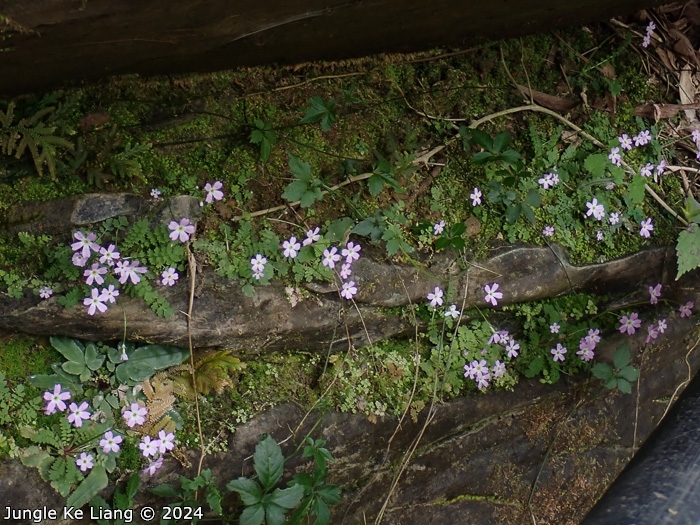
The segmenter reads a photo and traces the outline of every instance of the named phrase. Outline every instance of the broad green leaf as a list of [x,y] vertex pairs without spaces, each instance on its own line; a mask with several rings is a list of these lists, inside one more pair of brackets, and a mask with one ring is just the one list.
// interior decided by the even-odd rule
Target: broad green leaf
[[477,153],[472,156],[472,162],[477,165],[485,164],[490,160],[494,158],[493,154],[487,151],[483,151]]
[[285,190],[282,195],[283,198],[291,202],[300,201],[307,192],[308,186],[307,182],[299,180],[292,182],[285,187]]
[[629,365],[624,367],[618,372],[618,376],[626,380],[631,382],[636,381],[639,376],[639,369]]
[[629,346],[625,341],[615,352],[613,358],[615,369],[619,370],[627,366],[630,361],[630,355]]
[[638,204],[642,203],[644,201],[645,191],[645,187],[646,183],[645,178],[640,175],[634,175],[633,179],[628,186],[629,195],[633,203]]
[[108,485],[108,479],[106,471],[104,467],[100,465],[95,465],[90,473],[69,497],[66,502],[66,506],[80,508],[86,504],[103,489]]
[[480,130],[471,128],[470,132],[473,142],[480,146],[489,152],[493,151],[493,142],[490,136],[486,133]]
[[327,485],[322,487],[317,490],[317,494],[328,504],[332,505],[340,503],[342,498],[340,489],[334,485]]
[[247,507],[241,514],[239,520],[239,525],[261,525],[265,518],[265,511],[261,503],[259,503],[252,506]]
[[265,510],[265,519],[266,525],[284,525],[285,521],[286,521],[285,516],[287,510],[273,503],[264,504]]
[[263,492],[259,484],[255,481],[245,477],[239,477],[238,479],[230,481],[226,486],[228,490],[237,492],[246,506],[254,505],[262,500]]
[[272,143],[267,137],[263,137],[263,139],[260,144],[260,157],[262,162],[264,163],[268,161],[271,153]]
[[138,348],[129,354],[129,360],[125,362],[134,365],[141,365],[150,367],[156,370],[159,370],[180,364],[189,357],[189,350],[179,347],[167,345],[146,345]]
[[523,203],[521,203],[521,210],[525,217],[533,224],[535,223],[536,219],[534,213],[534,212],[531,207],[527,204]]
[[83,363],[85,362],[84,349],[82,345],[76,340],[66,337],[57,337],[59,336],[50,338],[51,345],[69,361]]
[[606,167],[610,164],[610,162],[607,156],[608,155],[596,153],[588,156],[584,161],[584,168],[595,178],[603,178],[605,174]]
[[315,190],[310,190],[305,192],[302,196],[300,200],[300,204],[301,208],[307,208],[311,206],[317,200],[321,200],[322,196],[317,194]]
[[686,199],[684,210],[683,209],[685,217],[688,222],[693,222],[698,223],[700,220],[700,203],[690,194]]
[[311,171],[310,164],[302,161],[296,155],[289,153],[289,164],[290,170],[296,177],[302,181],[308,182],[311,178]]
[[626,394],[630,394],[632,390],[631,385],[627,380],[619,378],[621,379],[617,379],[617,388],[622,392]]
[[605,381],[610,379],[613,375],[613,370],[611,366],[605,363],[596,363],[591,369],[591,371],[596,378],[600,379]]
[[374,173],[367,181],[369,191],[371,195],[375,197],[380,194],[382,190],[384,185],[384,181],[382,177],[378,174]]
[[221,494],[215,485],[210,485],[207,491],[206,500],[210,507],[216,514],[220,516],[223,512],[221,504],[222,496]]
[[282,476],[284,465],[284,458],[280,447],[274,439],[269,435],[265,435],[256,446],[254,457],[254,468],[264,489],[268,491],[274,487]]
[[325,236],[329,241],[333,243],[337,243],[342,242],[345,237],[347,233],[353,226],[354,222],[351,218],[347,217],[342,218],[334,221],[328,226],[327,232]]
[[700,226],[691,223],[688,228],[680,232],[676,246],[677,256],[677,265],[678,269],[676,279],[677,280],[685,273],[694,269],[700,267]]
[[296,485],[285,489],[277,489],[270,495],[269,501],[286,509],[291,509],[297,506],[301,500],[304,494],[304,487],[301,485]]
[[62,367],[64,371],[70,374],[78,376],[83,373],[86,368],[85,363],[69,361],[62,364]]
[[509,224],[514,224],[518,219],[520,215],[521,211],[521,204],[514,204],[507,207],[505,214],[506,219]]
[[536,189],[531,189],[526,196],[524,200],[527,204],[533,207],[537,207],[541,205],[541,197],[539,191]]
[[147,490],[159,497],[168,498],[179,498],[179,492],[175,486],[171,484],[160,484]]
[[326,503],[322,499],[318,498],[314,502],[314,504],[312,508],[312,512],[316,515],[316,520],[313,525],[328,525],[330,518],[330,511]]
[[528,378],[532,378],[536,376],[536,375],[540,373],[544,365],[544,361],[542,357],[537,357],[531,361],[528,367],[524,372],[524,375]]
[[508,164],[515,165],[521,155],[516,151],[511,149],[505,151],[499,155],[500,159]]
[[496,135],[493,141],[493,153],[500,153],[510,144],[511,140],[511,134],[507,130]]

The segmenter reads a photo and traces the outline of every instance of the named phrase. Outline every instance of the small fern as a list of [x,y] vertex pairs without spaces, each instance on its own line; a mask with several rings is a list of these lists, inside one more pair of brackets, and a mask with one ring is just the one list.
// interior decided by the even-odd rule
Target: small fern
[[166,378],[163,373],[159,373],[149,380],[145,380],[141,383],[143,392],[147,399],[146,407],[148,411],[143,427],[143,432],[155,436],[163,429],[166,433],[175,431],[176,425],[168,413],[173,410],[173,406],[175,399],[173,392],[173,381]]
[[73,149],[73,144],[66,139],[53,135],[56,127],[47,125],[41,119],[53,111],[55,107],[47,107],[39,110],[30,117],[22,119],[17,123],[13,125],[15,104],[10,102],[5,112],[0,110],[0,148],[5,155],[13,155],[18,159],[28,150],[31,154],[38,174],[42,176],[44,165],[48,166],[51,177],[55,179],[56,161],[56,148]]
[[[195,361],[195,371],[197,392],[206,395],[212,392],[222,393],[225,388],[234,386],[231,374],[242,369],[247,365],[231,355],[229,350],[207,352]],[[194,398],[195,392],[192,383],[191,365],[181,365],[168,370],[174,378],[175,386],[175,393],[183,397]]]

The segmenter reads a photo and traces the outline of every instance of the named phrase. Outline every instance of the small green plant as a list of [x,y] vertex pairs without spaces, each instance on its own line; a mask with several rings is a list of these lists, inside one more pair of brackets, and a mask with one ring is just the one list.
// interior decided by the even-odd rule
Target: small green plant
[[257,118],[254,122],[255,129],[251,132],[250,139],[251,144],[260,144],[260,157],[263,162],[267,162],[270,156],[272,147],[274,146],[277,140],[277,134],[272,128],[271,124],[258,119]]
[[114,519],[97,519],[98,525],[123,525],[133,522],[134,506],[134,498],[138,490],[140,481],[139,473],[135,472],[129,478],[123,492],[121,487],[117,486],[113,495],[111,505],[103,498],[97,494],[88,502],[94,510],[94,515],[111,515]]
[[73,144],[66,139],[53,135],[56,127],[47,125],[41,120],[53,111],[54,107],[47,107],[39,110],[30,117],[19,120],[16,124],[13,124],[14,118],[15,102],[10,102],[5,112],[0,110],[0,150],[7,155],[14,155],[18,160],[28,150],[32,156],[37,173],[42,176],[44,164],[48,167],[51,177],[55,178],[56,164],[56,148],[73,149]]
[[333,124],[338,118],[336,111],[336,102],[334,98],[324,101],[321,97],[315,96],[309,99],[310,106],[308,107],[305,115],[300,122],[303,124],[307,124],[320,122],[322,131],[324,132],[328,131]]
[[222,509],[221,505],[222,495],[213,480],[211,469],[204,469],[199,475],[192,479],[180,475],[180,487],[178,488],[171,484],[162,484],[150,489],[151,493],[161,497],[178,500],[165,508],[160,521],[161,525],[175,524],[184,520],[188,523],[197,524],[203,517],[202,505],[205,501],[217,516],[222,516]]
[[603,381],[606,388],[611,389],[617,389],[624,393],[631,394],[631,382],[636,381],[639,376],[639,370],[629,364],[630,360],[630,353],[628,344],[624,343],[615,352],[613,359],[614,367],[606,363],[598,362],[591,369],[594,376]]
[[265,434],[256,447],[254,457],[254,466],[259,482],[249,478],[243,477],[230,481],[227,485],[228,490],[237,492],[246,507],[240,517],[240,525],[284,525],[286,514],[299,504],[305,493],[304,486],[296,484],[285,489],[276,487],[283,473],[285,461],[280,447],[271,436]]
[[395,152],[396,162],[394,165],[387,159],[380,156],[373,166],[373,173],[367,181],[368,187],[370,194],[374,197],[378,196],[382,191],[385,184],[391,186],[398,193],[405,193],[405,191],[400,185],[395,177],[399,174],[407,175],[416,169],[412,164],[413,157],[404,157]]
[[324,199],[321,190],[322,183],[320,179],[312,175],[310,164],[302,161],[296,155],[289,153],[289,167],[292,173],[298,179],[286,186],[282,197],[289,201],[300,201],[301,208],[309,208],[314,202]]

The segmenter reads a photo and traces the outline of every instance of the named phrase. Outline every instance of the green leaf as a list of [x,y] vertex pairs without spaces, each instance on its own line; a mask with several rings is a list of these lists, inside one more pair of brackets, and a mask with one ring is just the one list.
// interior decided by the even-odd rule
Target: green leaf
[[493,153],[500,153],[510,144],[511,140],[511,135],[508,131],[504,131],[495,136],[493,143]]
[[311,206],[317,200],[322,200],[322,194],[317,193],[316,189],[311,191],[306,191],[302,196],[300,200],[300,208],[307,208]]
[[590,173],[594,178],[603,178],[605,174],[605,170],[609,163],[608,157],[604,154],[590,154],[584,161],[584,169]]
[[618,376],[626,380],[631,382],[636,381],[639,376],[639,371],[637,368],[628,365],[619,370]]
[[261,525],[265,517],[265,511],[261,503],[259,503],[252,506],[247,507],[241,514],[239,520],[240,525]]
[[511,149],[505,151],[498,156],[500,160],[512,165],[515,165],[521,155],[516,151]]
[[374,197],[378,196],[381,192],[384,185],[384,181],[380,175],[375,172],[367,181],[368,187],[370,194]]
[[176,487],[171,484],[160,484],[156,486],[148,489],[148,491],[160,497],[165,498],[179,498],[180,494]]
[[632,388],[631,390],[631,385],[627,380],[623,379],[617,379],[617,388],[622,392],[626,394],[631,394]]
[[289,167],[291,172],[299,179],[303,181],[308,182],[311,178],[311,172],[310,163],[302,162],[299,157],[289,152]]
[[481,165],[486,163],[494,158],[493,154],[487,151],[483,151],[477,153],[472,156],[472,162],[477,165]]
[[78,376],[83,373],[86,368],[85,363],[69,361],[62,364],[62,367],[64,371],[70,374]]
[[530,222],[530,223],[534,224],[536,220],[534,213],[534,212],[531,207],[524,203],[521,203],[521,210],[524,215]]
[[608,380],[613,377],[613,370],[611,366],[605,363],[601,363],[599,362],[594,365],[591,369],[591,371],[595,377],[604,381]]
[[616,350],[613,359],[614,364],[615,368],[619,370],[627,366],[630,361],[630,356],[629,345],[625,342]]
[[297,506],[301,500],[304,494],[304,487],[301,485],[297,485],[284,489],[277,488],[271,495],[269,501],[285,509],[291,509]]
[[324,501],[320,499],[316,499],[313,506],[312,511],[317,517],[313,525],[328,525],[330,518],[330,511],[328,507]]
[[306,114],[301,121],[301,124],[321,122],[322,131],[326,132],[338,118],[335,112],[336,106],[336,102],[334,98],[329,99],[326,103],[321,97],[315,96],[310,99],[309,101],[311,105],[307,110]]
[[85,361],[83,346],[76,340],[66,337],[51,337],[50,340],[51,345],[69,361],[80,363],[84,363]]
[[327,485],[322,487],[317,490],[317,494],[328,504],[333,505],[340,503],[342,498],[340,489],[334,485]]
[[694,269],[700,267],[700,227],[693,223],[679,234],[678,241],[676,246],[677,256],[677,265],[678,269],[676,279],[677,280],[685,273]]
[[544,360],[541,356],[532,360],[529,364],[528,368],[524,371],[524,375],[528,378],[532,378],[539,374],[543,368],[544,364]]
[[521,211],[521,204],[514,204],[507,207],[505,213],[506,221],[510,224],[514,224],[518,219],[520,215]]
[[605,387],[609,389],[614,389],[618,387],[618,379],[615,377],[610,378],[612,379],[607,380],[604,384]]
[[226,486],[228,490],[237,492],[246,506],[254,505],[262,501],[263,491],[258,483],[246,477],[239,477],[238,479],[230,481]]
[[334,221],[328,226],[327,232],[325,236],[330,242],[335,243],[343,242],[342,241],[347,233],[353,226],[354,222],[351,218],[347,217],[342,218]]
[[533,207],[537,207],[541,205],[541,197],[539,191],[536,189],[531,189],[526,196],[524,200],[527,204]]
[[684,214],[687,221],[692,222],[698,223],[700,220],[700,204],[692,195],[688,195],[686,199],[684,210]]
[[646,183],[645,178],[640,175],[634,175],[633,179],[628,186],[629,195],[631,199],[634,204],[639,204],[644,201],[645,191],[645,187]]
[[261,440],[256,447],[254,455],[254,467],[262,485],[266,491],[272,489],[282,476],[284,464],[284,458],[280,447],[274,439],[270,435],[265,435]]
[[96,465],[89,474],[70,496],[66,502],[66,506],[80,508],[86,504],[103,489],[108,486],[108,479],[106,471],[104,467],[100,465]]
[[489,134],[477,129],[470,129],[471,135],[473,142],[480,146],[484,149],[490,152],[494,149],[493,146],[493,142]]
[[221,494],[215,485],[210,485],[207,491],[206,500],[209,505],[211,510],[220,516],[223,512],[221,504],[222,496]]
[[292,182],[285,187],[285,191],[283,193],[281,197],[291,202],[301,201],[303,196],[307,193],[308,186],[307,182],[299,180]]

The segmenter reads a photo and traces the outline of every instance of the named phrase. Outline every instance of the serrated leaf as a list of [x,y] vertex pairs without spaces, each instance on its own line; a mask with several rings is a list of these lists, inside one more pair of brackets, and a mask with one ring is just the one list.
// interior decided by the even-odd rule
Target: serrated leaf
[[341,491],[337,486],[333,485],[327,485],[322,487],[317,490],[317,494],[328,504],[333,505],[340,503],[342,499]]
[[524,375],[528,378],[532,378],[541,372],[544,364],[544,361],[542,357],[537,357],[531,361],[528,367],[524,372]]
[[276,489],[271,495],[268,501],[269,501],[285,509],[291,509],[297,506],[304,494],[304,487],[301,485],[296,485],[285,489]]
[[628,344],[624,342],[615,352],[613,358],[614,365],[615,369],[619,370],[627,366],[630,361],[630,353]]
[[317,200],[321,200],[317,195],[315,191],[306,191],[302,196],[300,200],[300,208],[307,208],[311,206]]
[[695,224],[691,224],[688,228],[682,231],[679,235],[676,247],[677,255],[677,268],[678,266],[676,281],[685,273],[694,269],[700,267],[700,227]]
[[375,172],[367,181],[368,187],[370,194],[374,197],[378,196],[381,192],[384,185],[384,181],[380,175]]
[[310,164],[302,161],[296,155],[289,153],[289,166],[290,170],[296,177],[302,181],[308,182],[311,178],[311,171]]
[[300,201],[307,192],[308,188],[308,184],[305,182],[300,180],[298,181],[294,181],[286,186],[284,191],[281,197],[291,202]]
[[645,191],[645,187],[646,183],[645,178],[640,175],[634,175],[633,179],[628,186],[629,195],[633,203],[638,204],[642,203],[644,201]]
[[520,157],[520,154],[516,151],[511,149],[505,151],[498,156],[499,159],[511,165],[515,165]]
[[256,447],[254,455],[254,468],[259,478],[262,485],[266,491],[272,489],[282,476],[284,464],[284,458],[280,447],[274,439],[268,435],[265,436]]
[[605,154],[600,154],[596,153],[588,156],[584,161],[584,169],[590,173],[594,178],[602,178],[605,174],[605,170],[609,163],[609,160]]
[[252,506],[247,507],[241,514],[239,520],[240,525],[261,525],[265,517],[265,511],[261,503],[259,503]]
[[175,486],[171,484],[160,484],[147,490],[157,496],[164,498],[179,498],[179,492]]
[[493,141],[493,153],[500,153],[510,144],[511,140],[511,134],[507,130],[496,135]]
[[617,379],[617,388],[622,392],[626,394],[631,394],[632,388],[631,390],[631,385],[627,380],[623,379]]
[[262,500],[263,492],[259,484],[255,481],[245,477],[239,477],[238,479],[230,481],[226,486],[228,490],[237,492],[246,506],[254,505]]
[[328,226],[327,232],[325,236],[330,242],[335,243],[343,242],[342,241],[347,233],[352,227],[354,222],[351,218],[347,217],[342,218],[334,221]]
[[596,378],[600,379],[605,381],[610,379],[613,375],[613,370],[611,366],[605,363],[596,363],[591,369],[591,371]]
[[487,151],[483,151],[477,153],[472,156],[472,162],[477,165],[481,165],[485,163],[494,158],[493,154]]
[[618,373],[618,377],[620,377],[626,380],[631,382],[636,381],[639,376],[639,370],[632,366],[626,366],[620,369]]

